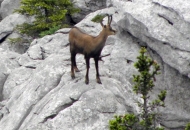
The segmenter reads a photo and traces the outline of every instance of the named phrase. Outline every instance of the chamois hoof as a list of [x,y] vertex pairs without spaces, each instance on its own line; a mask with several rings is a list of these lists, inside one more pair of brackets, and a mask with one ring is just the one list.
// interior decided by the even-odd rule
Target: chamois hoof
[[88,84],[89,84],[89,80],[85,80],[85,83]]
[[102,83],[100,79],[97,79],[97,83],[99,84],[103,84]]
[[71,78],[74,79],[75,79],[75,75],[71,75]]
[[77,68],[75,68],[75,72],[79,72],[81,71]]

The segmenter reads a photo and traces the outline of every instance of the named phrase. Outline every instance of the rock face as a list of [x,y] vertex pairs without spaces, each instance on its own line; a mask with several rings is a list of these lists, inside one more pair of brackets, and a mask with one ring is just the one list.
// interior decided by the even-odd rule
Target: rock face
[[75,22],[79,22],[80,21],[87,15],[92,12],[105,8],[111,5],[110,0],[87,0],[83,1],[79,0],[73,0],[74,5],[78,8],[80,8],[80,10],[79,14],[75,15],[73,18]]
[[[160,124],[169,130],[184,130],[184,126],[190,119],[190,103],[189,99],[190,91],[190,72],[189,66],[190,56],[189,58],[190,48],[189,33],[190,27],[188,1],[176,0],[171,4],[166,0],[134,0],[133,2],[120,0],[116,0],[105,3],[113,6],[89,14],[86,18],[76,25],[92,35],[97,35],[101,30],[101,25],[97,23],[92,22],[91,19],[98,14],[103,14],[108,13],[113,15],[112,27],[118,31],[117,35],[109,37],[103,50],[101,55],[110,54],[109,56],[103,58],[104,61],[99,62],[102,85],[96,84],[94,61],[91,60],[89,77],[90,83],[86,86],[84,79],[86,68],[85,61],[83,55],[77,55],[77,64],[80,72],[76,74],[76,79],[72,80],[70,76],[70,55],[68,43],[68,33],[70,29],[61,29],[52,35],[46,36],[40,39],[35,39],[31,44],[28,50],[23,54],[19,54],[5,48],[0,49],[1,58],[0,81],[0,129],[7,130],[103,130],[108,130],[108,122],[116,114],[123,114],[129,112],[138,112],[138,107],[135,101],[140,99],[132,91],[133,84],[132,79],[137,72],[133,65],[139,53],[140,46],[146,46],[150,56],[160,64],[161,68],[161,73],[156,79],[156,86],[152,96],[155,97],[158,92],[163,89],[167,89],[166,107],[158,110],[163,114]],[[104,23],[107,23],[107,18],[104,18]],[[2,31],[1,36],[5,36]]]
[[22,44],[11,44],[9,38],[16,38],[20,37],[17,35],[19,35],[18,33],[14,33],[14,27],[15,29],[16,25],[21,24],[25,22],[31,21],[30,20],[30,19],[22,15],[15,13],[13,14],[12,14],[3,19],[0,23],[0,48],[2,48],[6,50],[8,50],[22,54],[23,53],[26,51],[26,47],[27,47],[24,43]]
[[15,8],[16,10],[20,5],[20,1],[22,0],[3,0],[1,4],[1,7],[0,12],[1,16],[3,19],[7,16],[13,13]]

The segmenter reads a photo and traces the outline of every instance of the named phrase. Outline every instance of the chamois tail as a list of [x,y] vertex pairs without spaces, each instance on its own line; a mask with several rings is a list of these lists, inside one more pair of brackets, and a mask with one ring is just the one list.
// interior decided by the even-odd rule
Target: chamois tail
[[63,46],[65,47],[69,46],[69,44],[71,43],[67,43],[67,44]]

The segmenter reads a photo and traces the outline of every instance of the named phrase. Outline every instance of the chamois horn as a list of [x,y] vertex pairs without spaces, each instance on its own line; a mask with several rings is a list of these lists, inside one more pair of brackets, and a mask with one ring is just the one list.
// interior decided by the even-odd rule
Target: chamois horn
[[112,15],[108,16],[110,17],[109,25],[111,25],[112,19]]
[[[112,21],[112,15],[106,14],[106,15],[108,18],[107,25],[110,25]],[[104,26],[103,22],[103,18],[100,22],[101,26]]]

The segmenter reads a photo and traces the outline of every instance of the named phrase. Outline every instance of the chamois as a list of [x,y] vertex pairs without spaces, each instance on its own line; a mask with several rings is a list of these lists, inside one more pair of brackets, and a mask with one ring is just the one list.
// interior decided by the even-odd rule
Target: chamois
[[101,27],[102,25],[102,30],[99,34],[99,35],[95,37],[87,34],[81,31],[78,27],[74,27],[70,30],[69,35],[70,50],[71,56],[71,76],[73,80],[75,77],[74,69],[77,72],[79,72],[79,70],[77,67],[75,58],[77,53],[83,54],[86,62],[86,67],[87,69],[85,79],[85,83],[88,84],[89,82],[89,76],[88,76],[90,65],[90,58],[94,58],[96,71],[96,77],[97,83],[101,84],[101,81],[99,76],[99,72],[98,63],[100,56],[102,50],[105,45],[106,40],[109,35],[115,35],[116,33],[116,31],[112,29],[111,25],[112,19],[112,15],[106,15],[108,16],[108,20],[107,25],[104,25],[102,22],[103,20],[100,21]]

